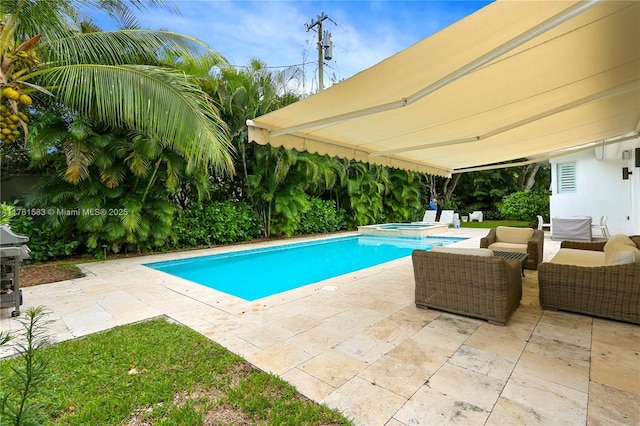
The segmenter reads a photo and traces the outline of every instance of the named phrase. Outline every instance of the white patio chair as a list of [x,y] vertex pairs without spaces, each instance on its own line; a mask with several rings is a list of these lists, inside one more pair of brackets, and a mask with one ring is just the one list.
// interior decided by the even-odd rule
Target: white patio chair
[[537,229],[540,230],[544,230],[544,228],[551,228],[551,224],[549,223],[544,223],[544,220],[542,216],[541,215],[537,215],[538,223]]
[[591,230],[592,230],[592,238],[594,238],[594,233],[593,231],[596,230],[597,232],[596,237],[600,237],[606,240],[607,240],[611,237],[610,236],[607,225],[607,216],[601,216],[600,222],[599,226],[598,224],[592,224]]
[[473,212],[469,214],[469,222],[473,222],[475,220],[479,222],[483,222],[483,212],[481,211],[473,211]]
[[426,210],[423,218],[422,221],[423,222],[433,223],[436,222],[436,217],[437,211],[435,210]]
[[440,223],[453,224],[454,216],[454,210],[442,210],[441,212],[440,219],[437,221]]

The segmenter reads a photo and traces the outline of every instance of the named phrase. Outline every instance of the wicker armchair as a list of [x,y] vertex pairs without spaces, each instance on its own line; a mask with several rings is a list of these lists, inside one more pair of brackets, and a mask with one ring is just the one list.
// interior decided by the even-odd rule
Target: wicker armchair
[[[543,309],[562,310],[633,323],[640,324],[640,262],[602,266],[582,266],[544,262],[539,265],[538,271],[540,304]],[[580,242],[562,241],[561,249],[585,250],[603,252],[606,242]],[[640,249],[640,236],[630,237]]]
[[496,251],[522,251],[528,253],[528,258],[525,267],[527,269],[536,270],[543,259],[544,241],[544,232],[541,230],[535,229],[531,238],[524,244],[522,244],[522,250],[516,249],[512,250],[508,248],[492,246],[494,244],[502,245],[497,235],[497,228],[491,228],[486,237],[481,238],[480,243],[480,248],[489,248]]
[[521,266],[519,261],[497,257],[483,257],[472,255],[421,251],[416,249],[412,254],[415,279],[415,302],[418,307],[431,308],[488,320],[492,324],[505,325],[520,303],[522,295]]

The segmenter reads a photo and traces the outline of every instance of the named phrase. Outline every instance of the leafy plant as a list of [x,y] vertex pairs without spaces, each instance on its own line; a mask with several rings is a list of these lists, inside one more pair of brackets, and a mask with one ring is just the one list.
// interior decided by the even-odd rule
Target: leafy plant
[[177,211],[172,228],[174,237],[174,243],[176,247],[187,247],[210,246],[217,244],[226,244],[249,240],[262,236],[261,222],[254,212],[250,205],[244,202],[227,202],[192,203],[184,210]]
[[526,221],[531,224],[537,223],[537,215],[548,216],[549,208],[549,198],[545,195],[538,194],[528,191],[521,191],[511,194],[504,198],[500,211],[504,218],[509,219]]
[[346,218],[347,226],[350,228],[360,225],[364,225],[383,222],[385,217],[384,210],[384,195],[388,178],[387,169],[381,166],[349,161],[346,166],[345,182],[336,189],[340,204],[346,211]]
[[387,169],[388,173],[388,177],[384,200],[386,222],[408,222],[414,220],[418,220],[424,215],[424,209],[421,202],[421,186],[419,174],[398,169]]
[[3,388],[5,390],[0,399],[0,420],[7,421],[15,426],[36,424],[43,417],[32,402],[33,398],[42,392],[41,387],[49,378],[47,374],[48,365],[44,357],[40,355],[40,350],[49,343],[46,331],[47,322],[46,317],[49,313],[43,305],[26,309],[26,318],[20,321],[24,329],[24,335],[17,339],[20,352],[21,363],[11,367],[11,377],[5,378]]
[[25,262],[40,262],[73,255],[78,253],[80,242],[67,228],[59,228],[55,229],[50,225],[46,224],[44,216],[38,216],[18,215],[12,218],[11,225],[12,231],[17,234],[26,235],[29,239],[27,244],[31,251],[29,255],[31,257]]
[[254,207],[263,221],[265,236],[280,235],[292,236],[299,223],[302,215],[309,208],[309,197],[305,191],[308,184],[319,177],[317,165],[305,154],[300,154],[293,150],[268,146],[262,146],[255,149],[255,162],[253,166],[253,173],[247,176],[247,192]]
[[313,197],[310,201],[310,205],[308,210],[302,214],[301,219],[295,233],[298,235],[335,232],[345,228],[344,219],[345,213],[343,209],[338,209],[335,202],[331,200],[323,200]]
[[15,216],[16,214],[15,207],[12,205],[6,203],[2,203],[1,205],[0,203],[0,225],[4,225],[9,224],[11,218]]

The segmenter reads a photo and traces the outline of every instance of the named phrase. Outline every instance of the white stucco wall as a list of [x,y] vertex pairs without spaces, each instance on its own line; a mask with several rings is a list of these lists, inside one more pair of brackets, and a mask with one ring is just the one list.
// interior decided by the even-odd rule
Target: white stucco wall
[[[550,209],[551,217],[580,216],[591,216],[593,223],[598,223],[601,216],[608,216],[608,229],[612,235],[619,233],[630,235],[640,235],[640,168],[635,168],[635,148],[640,148],[640,138],[600,148],[584,151],[551,160],[552,182],[551,188]],[[576,161],[577,169],[577,193],[565,194],[557,194],[557,164]],[[622,179],[622,167],[628,167],[632,173],[627,181]],[[630,151],[630,160],[623,160],[623,151]]]

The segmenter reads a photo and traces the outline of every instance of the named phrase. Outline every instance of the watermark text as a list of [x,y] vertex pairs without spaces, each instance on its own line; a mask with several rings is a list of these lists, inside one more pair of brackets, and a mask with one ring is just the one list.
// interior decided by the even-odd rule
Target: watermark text
[[85,208],[74,208],[72,209],[56,207],[50,207],[48,208],[16,208],[15,213],[19,215],[32,216],[123,216],[129,213],[128,209],[124,208],[97,208],[93,209]]

